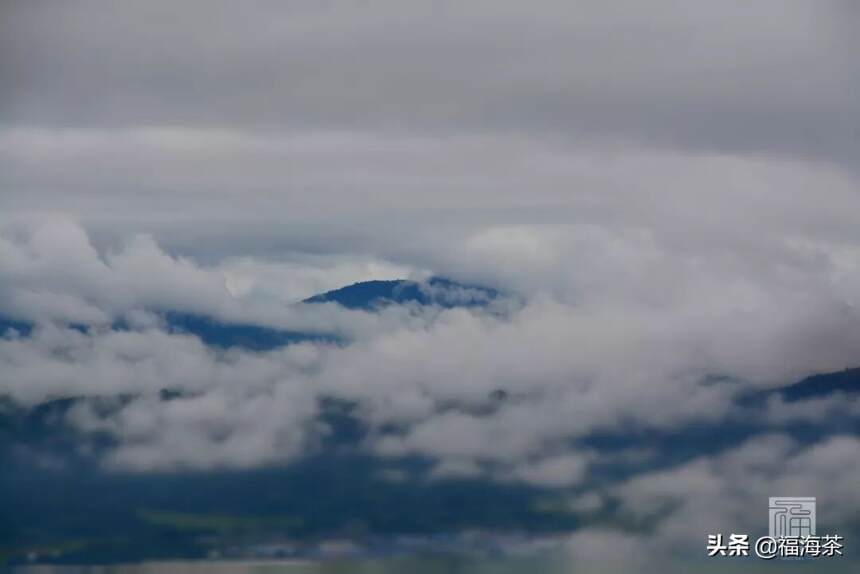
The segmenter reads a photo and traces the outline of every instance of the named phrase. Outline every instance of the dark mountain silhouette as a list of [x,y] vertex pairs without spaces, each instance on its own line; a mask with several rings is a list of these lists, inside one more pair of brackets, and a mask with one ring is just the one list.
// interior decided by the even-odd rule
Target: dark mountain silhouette
[[846,393],[860,393],[860,367],[837,372],[810,376],[796,383],[783,388],[778,391],[786,401],[790,402],[824,396],[839,391]]
[[[388,305],[400,304],[433,305],[447,308],[484,306],[499,297],[499,292],[489,288],[462,284],[442,277],[435,277],[423,282],[404,280],[376,281],[361,282],[308,298],[303,303],[320,303],[333,302],[349,309],[357,309],[372,312]],[[311,333],[238,322],[232,322],[201,314],[173,310],[160,313],[169,332],[186,334],[198,337],[204,344],[218,348],[239,348],[255,351],[267,351],[299,342],[311,341],[336,343],[341,341],[334,335],[322,333]],[[29,336],[36,325],[32,323],[0,316],[0,336]],[[129,328],[124,322],[118,321],[112,327],[117,330],[125,330]],[[86,332],[87,326],[70,323],[67,327]]]
[[250,324],[225,322],[205,315],[176,312],[167,312],[165,318],[170,332],[188,334],[198,337],[204,344],[219,348],[230,348],[235,347],[255,351],[267,351],[291,344],[308,341],[329,342],[336,342],[337,338],[333,336],[280,329]]
[[357,283],[308,298],[303,303],[336,303],[348,309],[373,310],[387,305],[398,304],[436,305],[444,308],[484,306],[499,297],[499,293],[493,289],[480,286],[466,285],[441,277],[434,277],[422,282],[407,280],[376,280]]

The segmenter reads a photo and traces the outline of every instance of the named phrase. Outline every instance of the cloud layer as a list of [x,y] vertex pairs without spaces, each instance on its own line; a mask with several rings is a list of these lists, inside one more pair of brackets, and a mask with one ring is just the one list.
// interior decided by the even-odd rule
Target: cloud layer
[[[571,440],[632,427],[670,430],[694,423],[718,421],[731,415],[734,398],[745,391],[787,385],[808,375],[855,366],[860,332],[854,308],[840,288],[855,280],[856,270],[799,248],[751,275],[736,268],[735,258],[705,266],[685,249],[673,252],[646,234],[613,236],[592,226],[481,232],[465,243],[483,250],[498,233],[502,250],[512,235],[520,245],[541,244],[540,253],[583,262],[582,274],[551,271],[536,278],[547,281],[542,290],[510,300],[507,310],[390,308],[377,312],[349,311],[333,305],[304,305],[259,289],[235,287],[240,268],[246,285],[265,285],[270,276],[344,276],[342,264],[303,271],[295,263],[259,262],[251,259],[201,266],[190,259],[168,255],[148,237],[133,238],[122,251],[100,255],[79,225],[57,218],[11,226],[3,236],[4,314],[39,325],[30,336],[8,335],[0,344],[6,391],[27,404],[59,396],[130,394],[153,397],[162,389],[184,391],[193,396],[168,403],[142,400],[120,411],[112,431],[121,436],[143,419],[138,410],[160,411],[180,424],[196,404],[222,426],[210,437],[208,425],[176,428],[165,420],[147,427],[152,436],[131,431],[132,443],[178,444],[176,437],[200,434],[197,450],[208,464],[246,464],[222,450],[227,435],[242,444],[242,428],[252,429],[268,445],[279,434],[303,436],[315,414],[315,401],[328,396],[356,403],[358,415],[372,430],[367,448],[383,456],[423,455],[440,461],[440,473],[488,471],[539,482],[562,483],[566,468],[573,485],[594,453],[584,451],[575,463],[567,446]],[[268,325],[295,331],[328,332],[345,337],[346,344],[305,343],[266,353],[208,348],[196,338],[167,329],[162,313],[169,311],[203,314],[228,322]],[[237,403],[285,394],[284,417],[260,415],[252,408],[244,421]],[[151,445],[152,455],[127,458],[169,467],[180,459]],[[295,420],[287,415],[295,405],[306,405]],[[259,462],[278,460],[272,453],[260,452]],[[772,405],[774,422],[779,422],[780,405]],[[207,439],[215,454],[202,455]],[[371,269],[396,269],[379,261]],[[382,432],[393,425],[403,430],[394,434]],[[285,450],[284,461],[301,450]],[[251,439],[242,457],[255,450]],[[712,384],[715,376],[731,383]],[[272,419],[272,426],[251,422]],[[589,254],[603,248],[604,258]]]

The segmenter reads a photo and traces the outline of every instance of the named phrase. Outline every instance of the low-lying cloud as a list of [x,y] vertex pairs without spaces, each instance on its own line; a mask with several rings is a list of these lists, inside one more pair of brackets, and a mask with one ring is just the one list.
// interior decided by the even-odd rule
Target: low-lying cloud
[[[314,450],[327,431],[319,420],[319,401],[329,397],[349,402],[368,433],[360,448],[381,457],[421,456],[436,462],[435,476],[482,476],[552,486],[575,486],[583,481],[590,464],[601,457],[591,448],[570,446],[595,434],[623,434],[639,428],[672,432],[693,424],[716,424],[733,417],[736,397],[751,391],[787,385],[808,375],[857,365],[860,330],[853,304],[843,297],[842,284],[856,280],[844,263],[783,245],[784,259],[773,260],[753,274],[736,257],[705,263],[686,246],[673,250],[647,234],[616,234],[591,227],[517,228],[512,237],[530,237],[549,256],[583,262],[581,266],[540,275],[522,293],[512,292],[505,309],[391,307],[374,312],[350,311],[333,304],[307,305],[273,290],[261,296],[274,277],[306,274],[321,285],[355,272],[400,269],[386,262],[345,262],[313,269],[250,258],[204,265],[165,252],[149,237],[132,238],[123,250],[100,254],[81,227],[64,218],[8,226],[3,236],[3,314],[37,323],[31,335],[9,333],[0,343],[4,393],[27,405],[58,397],[131,396],[130,403],[105,414],[80,406],[70,420],[84,432],[106,431],[118,441],[106,462],[110,467],[142,470],[247,466],[284,463]],[[160,314],[167,311],[202,313],[224,321],[339,334],[342,342],[305,342],[266,352],[211,348],[195,337],[169,329]],[[787,417],[821,419],[822,404],[791,405],[784,411],[771,400],[768,417],[776,429]],[[503,228],[476,234],[454,258],[468,255],[470,246],[505,248]],[[163,389],[182,394],[169,402],[158,398]],[[235,287],[240,272],[246,288]]]

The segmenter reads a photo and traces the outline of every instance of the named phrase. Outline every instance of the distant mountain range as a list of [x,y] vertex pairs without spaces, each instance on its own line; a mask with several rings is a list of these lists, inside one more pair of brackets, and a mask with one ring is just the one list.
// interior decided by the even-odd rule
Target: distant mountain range
[[[202,557],[215,545],[262,539],[273,534],[297,540],[317,540],[327,537],[359,539],[377,534],[454,532],[469,528],[547,532],[577,528],[581,518],[574,513],[558,511],[558,493],[550,489],[475,479],[429,481],[421,478],[432,462],[416,457],[381,460],[358,449],[367,431],[350,402],[332,398],[320,398],[320,421],[332,430],[319,452],[282,467],[224,471],[133,474],[103,472],[93,454],[111,446],[109,437],[89,444],[90,454],[82,454],[76,432],[66,421],[65,414],[80,400],[104,401],[103,409],[120,408],[135,397],[65,398],[26,408],[16,404],[0,390],[0,567],[4,557],[14,563],[34,548],[58,562],[112,562],[163,557]],[[308,298],[303,304],[337,304],[348,309],[375,312],[391,305],[475,307],[489,305],[501,295],[491,288],[461,284],[442,277],[420,282],[407,280],[361,282]],[[604,450],[654,447],[667,456],[648,464],[669,465],[741,442],[765,428],[751,416],[728,429],[710,423],[660,434],[646,432],[587,437],[586,444]],[[172,311],[163,314],[168,330],[194,335],[209,346],[264,351],[302,341],[332,339],[326,336],[246,324],[226,323],[208,316]],[[810,377],[789,386],[744,397],[737,402],[738,411],[753,413],[774,396],[791,403],[842,393],[860,393],[860,368]],[[34,324],[0,318],[0,336],[13,330],[23,337],[31,336]],[[855,421],[844,422],[814,433],[859,432]],[[604,468],[595,480],[616,479],[629,469]],[[182,394],[164,388],[160,401],[181,400]],[[809,429],[794,429],[799,439],[816,440]],[[402,480],[380,480],[382,472],[396,472]],[[509,399],[499,391],[499,404]]]
[[[433,277],[423,282],[408,280],[375,280],[356,283],[307,298],[301,303],[308,304],[334,303],[347,309],[375,312],[392,305],[436,306],[448,309],[456,307],[484,307],[499,297],[499,293],[494,289],[478,286],[462,284],[446,278]],[[250,324],[228,323],[202,315],[171,311],[164,315],[170,330],[194,335],[207,345],[223,348],[237,347],[258,351],[264,351],[303,341],[317,341],[338,342],[337,336],[277,329]]]
[[[499,292],[491,288],[463,284],[443,277],[433,277],[425,281],[401,280],[377,280],[360,282],[304,299],[303,304],[333,303],[348,309],[375,312],[392,305],[436,306],[448,309],[456,307],[483,307],[500,297]],[[169,331],[194,335],[207,345],[220,348],[236,347],[257,351],[265,351],[295,343],[307,341],[322,341],[337,342],[337,336],[281,329],[240,322],[229,322],[205,315],[174,310],[161,313]],[[30,322],[0,317],[0,336],[11,330],[25,336],[29,335],[35,325]],[[123,322],[113,324],[114,329],[124,330],[128,328]],[[69,325],[79,330],[87,330],[84,325]]]

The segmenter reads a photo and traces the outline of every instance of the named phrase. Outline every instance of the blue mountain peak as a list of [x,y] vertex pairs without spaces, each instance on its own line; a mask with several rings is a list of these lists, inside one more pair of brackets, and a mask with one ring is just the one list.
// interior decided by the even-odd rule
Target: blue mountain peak
[[360,282],[311,297],[302,302],[311,304],[333,302],[349,309],[372,310],[392,304],[436,305],[444,308],[485,306],[500,295],[495,289],[479,286],[462,284],[444,277],[432,277],[425,281],[418,281],[402,279],[396,280],[377,280]]

